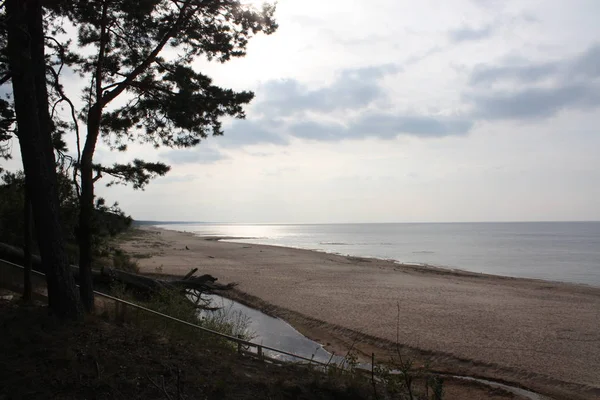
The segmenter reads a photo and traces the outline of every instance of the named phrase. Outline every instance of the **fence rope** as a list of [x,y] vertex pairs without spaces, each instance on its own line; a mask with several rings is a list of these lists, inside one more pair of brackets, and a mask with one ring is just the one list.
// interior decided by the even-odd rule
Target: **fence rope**
[[[329,363],[325,363],[283,350],[268,346],[261,345],[242,339],[218,332],[171,316],[148,308],[98,291],[94,291],[94,294],[99,296],[149,313],[202,331],[225,339],[236,343],[239,345],[243,345],[257,349],[257,355],[261,355],[263,350],[268,350],[302,360],[310,362],[312,364],[316,364],[324,366],[329,366]],[[24,267],[14,263],[1,259],[0,258],[0,263],[15,268],[24,270]],[[38,271],[32,270],[32,274],[38,275],[45,278],[45,274]]]

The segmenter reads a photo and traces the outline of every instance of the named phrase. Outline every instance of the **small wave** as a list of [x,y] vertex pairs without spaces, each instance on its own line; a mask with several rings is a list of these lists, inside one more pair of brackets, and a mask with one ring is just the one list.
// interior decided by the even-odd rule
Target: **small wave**
[[394,244],[395,243],[387,242],[372,242],[370,243],[367,242],[363,243],[357,243],[354,245],[361,246],[393,246]]
[[223,241],[227,242],[248,243],[244,241],[251,240],[264,240],[269,238],[257,237],[248,237],[228,236],[216,235],[196,234],[195,235],[205,240],[210,241]]
[[416,254],[435,254],[435,251],[414,251],[411,253]]
[[323,245],[350,245],[350,243],[340,242],[321,242],[318,244]]

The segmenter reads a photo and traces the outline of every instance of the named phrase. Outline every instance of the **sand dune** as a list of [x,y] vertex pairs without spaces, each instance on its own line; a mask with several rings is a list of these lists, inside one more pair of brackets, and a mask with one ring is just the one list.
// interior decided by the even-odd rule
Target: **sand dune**
[[[504,278],[486,275],[399,265],[388,261],[341,256],[297,249],[223,242],[196,237],[191,234],[145,227],[146,234],[123,245],[124,250],[153,257],[139,259],[143,273],[186,274],[193,267],[214,275],[224,282],[237,282],[245,300],[257,306],[268,306],[271,312],[283,316],[308,336],[339,348],[360,333],[362,351],[368,352],[375,348],[383,348],[397,340],[416,354],[429,356],[437,369],[507,380],[558,398],[600,398],[600,288],[532,280]],[[401,323],[397,333],[398,303]]]

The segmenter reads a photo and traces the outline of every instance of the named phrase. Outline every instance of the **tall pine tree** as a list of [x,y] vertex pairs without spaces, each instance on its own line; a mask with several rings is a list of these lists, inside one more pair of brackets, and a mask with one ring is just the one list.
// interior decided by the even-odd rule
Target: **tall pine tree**
[[[48,107],[48,94],[46,86],[46,65],[44,31],[41,0],[5,0],[4,5],[6,29],[6,47],[5,51],[8,76],[12,83],[18,137],[26,180],[26,191],[31,202],[40,252],[46,272],[49,306],[56,314],[62,317],[77,319],[81,316],[81,307],[70,267],[68,263],[60,217],[55,158],[52,136],[53,126]],[[10,108],[4,104],[4,110]]]
[[94,155],[99,139],[103,139],[115,150],[126,151],[128,142],[150,143],[156,147],[192,147],[209,135],[223,135],[221,121],[223,117],[245,118],[243,106],[252,100],[253,92],[238,92],[213,85],[212,80],[192,67],[193,62],[199,57],[226,62],[232,58],[244,56],[249,39],[257,33],[271,34],[277,27],[273,17],[275,6],[265,5],[260,10],[233,0],[74,0],[67,2],[59,1],[50,6],[55,15],[68,19],[77,30],[77,47],[71,47],[68,58],[71,66],[88,80],[89,85],[84,94],[86,103],[80,114],[86,126],[85,138],[80,156],[81,206],[78,232],[80,253],[80,277],[81,297],[87,311],[93,309],[93,295],[91,269],[92,257],[92,216],[94,204],[94,184],[103,174],[134,183],[134,187],[142,187],[154,176],[166,173],[169,167],[161,163],[149,163],[139,160],[124,165],[102,166],[94,163]]

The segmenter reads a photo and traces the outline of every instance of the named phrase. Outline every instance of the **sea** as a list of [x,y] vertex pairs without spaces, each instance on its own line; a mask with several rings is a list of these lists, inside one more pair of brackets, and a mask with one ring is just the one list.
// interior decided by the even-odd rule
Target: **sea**
[[292,247],[360,257],[371,257],[395,261],[406,264],[427,265],[504,276],[530,278],[583,284],[600,287],[600,222],[518,222],[496,223],[373,223],[351,224],[236,224],[214,223],[167,223],[153,222],[152,225],[174,230],[190,232],[202,236],[224,237],[226,241]]

